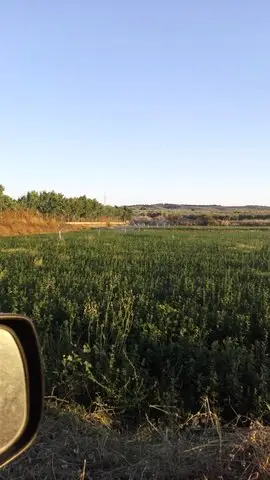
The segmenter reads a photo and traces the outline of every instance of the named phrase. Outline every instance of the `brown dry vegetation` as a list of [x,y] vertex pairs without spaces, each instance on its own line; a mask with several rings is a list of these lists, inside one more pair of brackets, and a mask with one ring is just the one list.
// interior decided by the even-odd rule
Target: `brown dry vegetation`
[[0,236],[11,236],[20,235],[37,234],[58,232],[61,228],[61,232],[68,231],[73,231],[88,228],[94,228],[103,227],[108,225],[115,226],[125,222],[110,222],[109,220],[97,222],[65,222],[38,214],[34,212],[18,210],[19,211],[7,210],[0,213]]
[[3,469],[0,474],[0,480],[47,480],[51,479],[62,480],[208,480],[231,480],[235,479],[250,480],[270,478],[270,429],[257,422],[253,423],[247,428],[222,427],[216,415],[211,410],[206,399],[201,410],[184,424],[180,424],[177,420],[167,426],[153,425],[147,417],[145,423],[135,432],[120,432],[118,428],[113,428],[114,423],[110,411],[98,407],[94,413],[88,414],[80,408],[63,403],[59,406],[57,399],[47,405],[40,432],[36,441],[31,448],[16,461]]
[[24,235],[34,233],[40,233],[53,232],[57,231],[59,225],[57,221],[53,219],[48,219],[36,214],[29,211],[5,211],[0,214],[0,235],[3,236],[20,235]]
[[102,220],[98,221],[88,221],[66,222],[65,225],[68,226],[70,225],[75,226],[84,226],[88,227],[95,228],[110,226],[118,226],[125,225],[129,222],[116,221],[110,220],[109,219],[105,221]]

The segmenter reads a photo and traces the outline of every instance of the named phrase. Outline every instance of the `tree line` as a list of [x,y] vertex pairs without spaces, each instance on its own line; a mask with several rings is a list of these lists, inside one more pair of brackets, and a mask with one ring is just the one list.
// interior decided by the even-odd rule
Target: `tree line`
[[61,193],[57,193],[53,191],[43,191],[39,192],[35,191],[31,191],[16,199],[6,195],[4,187],[0,184],[0,211],[9,210],[28,209],[44,215],[47,215],[69,221],[90,220],[98,220],[102,218],[126,221],[131,219],[132,213],[131,209],[125,206],[121,207],[116,206],[104,205],[95,199],[88,198],[85,195],[77,197],[66,197]]

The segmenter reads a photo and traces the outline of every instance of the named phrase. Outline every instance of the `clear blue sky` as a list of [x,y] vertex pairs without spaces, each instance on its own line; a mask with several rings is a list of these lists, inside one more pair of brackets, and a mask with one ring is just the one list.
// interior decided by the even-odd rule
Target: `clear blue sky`
[[105,191],[109,204],[151,203],[156,202],[239,204],[270,204],[270,0],[57,0],[6,0],[1,2],[0,26],[0,180],[9,195],[17,196],[28,190],[54,190],[69,195],[85,194],[103,201]]

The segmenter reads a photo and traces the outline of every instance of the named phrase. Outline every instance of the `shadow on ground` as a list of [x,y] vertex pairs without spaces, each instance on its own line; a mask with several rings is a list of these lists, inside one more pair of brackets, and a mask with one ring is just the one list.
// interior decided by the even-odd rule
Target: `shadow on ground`
[[270,478],[270,431],[258,424],[246,430],[222,431],[217,426],[200,429],[186,428],[173,433],[165,429],[163,431],[148,422],[135,433],[124,434],[90,420],[83,419],[80,415],[53,407],[46,409],[38,438],[29,450],[18,459],[0,472],[0,480],[141,480],[192,480],[222,480],[241,479],[250,480]]

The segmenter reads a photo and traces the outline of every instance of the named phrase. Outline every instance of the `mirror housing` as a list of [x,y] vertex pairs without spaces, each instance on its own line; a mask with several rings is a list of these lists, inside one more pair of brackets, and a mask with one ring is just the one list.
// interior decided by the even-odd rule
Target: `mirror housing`
[[0,314],[0,408],[0,423],[1,427],[0,436],[3,432],[0,442],[0,467],[4,466],[25,451],[32,443],[36,436],[42,415],[43,409],[44,387],[44,377],[39,343],[36,331],[32,321],[27,317],[14,314]]

